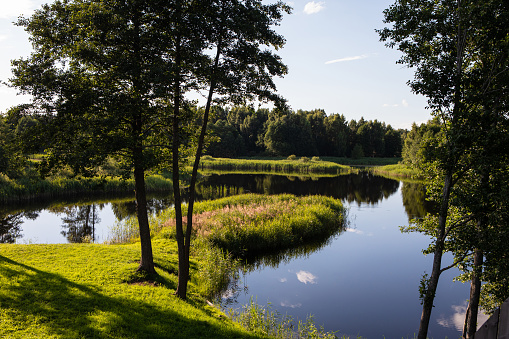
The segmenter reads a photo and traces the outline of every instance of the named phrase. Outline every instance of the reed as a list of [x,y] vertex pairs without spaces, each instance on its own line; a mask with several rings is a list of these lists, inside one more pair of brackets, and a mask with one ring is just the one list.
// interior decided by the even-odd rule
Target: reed
[[234,171],[246,172],[247,171],[255,172],[278,173],[298,173],[305,174],[318,173],[339,174],[349,170],[348,166],[346,166],[327,161],[323,161],[315,157],[311,159],[305,157],[298,159],[296,158],[292,160],[286,159],[275,160],[259,159],[239,159],[217,158],[207,157],[201,159],[200,166],[200,170],[211,170]]
[[[252,332],[270,336],[277,339],[334,339],[338,338],[334,332],[327,332],[321,327],[317,327],[312,316],[308,316],[305,321],[300,320],[296,323],[291,317],[272,310],[270,302],[267,306],[262,306],[253,301],[252,297],[249,303],[243,306],[241,310],[236,310],[230,309],[228,313],[231,318],[242,325],[243,327]],[[349,337],[343,336],[342,339],[346,339]]]
[[[236,257],[244,257],[266,252],[299,246],[310,240],[329,237],[342,229],[344,208],[339,200],[321,196],[298,197],[288,194],[271,196],[252,194],[246,194],[197,203],[195,207],[195,214],[193,218],[193,230],[196,237],[206,238],[213,245],[226,250]],[[167,210],[152,220],[166,237],[174,238],[175,221],[173,210]],[[184,213],[187,206],[183,205]],[[184,218],[183,223],[188,223]]]
[[391,178],[399,178],[414,179],[418,180],[422,178],[418,170],[414,169],[403,164],[398,164],[388,165],[376,167],[373,167],[369,169],[372,173],[383,176]]
[[[117,193],[132,192],[134,189],[134,179],[123,179],[120,177],[92,177],[90,178],[77,176],[72,178],[62,177],[58,177],[42,179],[37,177],[23,177],[16,180],[10,178],[0,173],[0,202],[14,202],[29,201],[35,199],[43,199],[63,197],[71,197],[84,194],[93,193]],[[172,186],[171,180],[158,174],[147,176],[146,181],[146,185],[147,191],[154,191],[171,190]]]

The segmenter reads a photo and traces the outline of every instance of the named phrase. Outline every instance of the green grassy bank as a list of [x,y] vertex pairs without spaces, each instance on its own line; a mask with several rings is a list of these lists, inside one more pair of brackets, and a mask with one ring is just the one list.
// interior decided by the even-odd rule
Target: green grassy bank
[[[201,297],[191,292],[189,301],[185,303],[172,295],[176,286],[177,249],[173,241],[160,239],[153,242],[154,255],[159,277],[155,283],[129,283],[138,265],[140,244],[116,245],[72,244],[64,245],[0,245],[0,337],[5,338],[234,338],[260,338],[264,336],[250,333],[234,323],[214,308],[207,305]],[[196,269],[197,263],[193,261],[193,268]]]
[[227,171],[250,172],[281,173],[289,173],[312,174],[310,173],[339,174],[349,170],[349,167],[333,162],[320,160],[316,158],[299,158],[291,159],[273,158],[269,159],[265,158],[240,159],[216,158],[205,156],[200,160],[200,169],[205,170],[218,170]]
[[140,257],[140,244],[135,240],[137,236],[135,218],[117,226],[126,236],[123,244],[0,245],[0,337],[5,338],[272,338],[333,338],[333,334],[320,332],[311,321],[294,326],[288,322],[280,324],[275,316],[251,305],[246,312],[234,315],[249,331],[206,303],[205,297],[211,289],[220,287],[238,264],[225,249],[231,248],[235,254],[260,253],[275,247],[299,246],[306,239],[315,239],[320,232],[325,237],[341,229],[343,209],[339,201],[324,197],[267,196],[250,194],[200,203],[196,204],[196,226],[192,254],[188,301],[184,302],[173,296],[177,282],[177,250],[174,238],[174,223],[171,219],[172,209],[151,218],[154,259],[158,276],[148,281],[135,273]]
[[420,176],[418,171],[414,169],[403,164],[392,164],[394,165],[377,166],[369,169],[372,173],[397,180],[402,179],[408,180],[407,179],[418,181],[422,181],[422,177]]
[[[96,194],[113,193],[125,193],[134,191],[134,179],[129,179],[125,180],[119,177],[91,177],[93,178],[77,177],[72,178],[64,177],[58,177],[42,179],[37,177],[24,177],[16,180],[8,178],[7,176],[0,174],[0,202],[19,202],[42,198],[44,199],[62,197],[69,197],[92,193]],[[172,185],[171,180],[161,175],[150,175],[146,177],[146,185],[147,191],[151,191],[172,190]]]

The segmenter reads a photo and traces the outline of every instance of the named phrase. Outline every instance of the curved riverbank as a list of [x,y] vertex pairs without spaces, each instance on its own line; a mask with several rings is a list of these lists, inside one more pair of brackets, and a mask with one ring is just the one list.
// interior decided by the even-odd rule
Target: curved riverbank
[[[14,338],[38,338],[42,337],[63,338],[92,337],[125,338],[172,338],[274,338],[266,329],[268,323],[246,330],[206,302],[207,289],[219,288],[224,281],[215,281],[237,269],[236,264],[223,248],[235,246],[260,251],[259,244],[266,244],[263,248],[297,246],[306,239],[317,238],[315,232],[327,234],[341,228],[343,207],[340,202],[330,198],[320,197],[299,198],[291,195],[269,196],[250,194],[196,204],[197,226],[191,261],[191,278],[187,303],[173,296],[177,283],[177,247],[172,235],[174,230],[167,218],[172,213],[170,209],[151,220],[154,259],[157,273],[156,277],[142,277],[135,273],[140,256],[135,227],[131,243],[113,244],[0,245],[0,301],[3,310],[0,314],[0,336]],[[238,208],[248,212],[243,229],[251,236],[246,238],[226,221],[239,219]],[[226,246],[213,239],[220,231],[230,243]],[[217,218],[203,219],[204,215],[212,216],[215,212]],[[213,228],[218,221],[225,227]],[[310,322],[310,331],[317,328]],[[288,205],[284,212],[278,208]],[[295,214],[295,208],[304,210]],[[246,319],[247,315],[241,315],[239,319]],[[133,224],[126,221],[126,228]],[[274,243],[274,235],[280,240]],[[238,239],[251,240],[243,243]]]

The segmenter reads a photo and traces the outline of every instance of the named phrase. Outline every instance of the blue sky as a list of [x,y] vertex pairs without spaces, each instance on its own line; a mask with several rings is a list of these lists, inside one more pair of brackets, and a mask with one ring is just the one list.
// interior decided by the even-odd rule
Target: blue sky
[[[320,1],[295,0],[287,2],[293,7],[293,13],[284,17],[281,25],[275,29],[286,38],[287,42],[284,48],[277,52],[289,68],[289,74],[276,82],[280,94],[287,98],[290,105],[294,110],[300,109],[309,110],[322,107],[328,114],[335,113],[344,114],[347,119],[363,119],[384,121],[396,128],[410,128],[412,122],[422,123],[430,118],[429,111],[425,110],[426,98],[412,94],[406,82],[413,78],[413,71],[395,63],[401,55],[398,51],[386,48],[379,38],[375,30],[383,27],[383,10],[392,4],[394,0],[330,0]],[[11,76],[10,60],[28,56],[32,50],[27,35],[23,29],[12,24],[20,14],[27,16],[48,0],[2,0],[0,6],[0,80],[5,81]],[[9,107],[28,101],[29,98],[17,95],[15,90],[0,85],[0,112],[5,112]]]

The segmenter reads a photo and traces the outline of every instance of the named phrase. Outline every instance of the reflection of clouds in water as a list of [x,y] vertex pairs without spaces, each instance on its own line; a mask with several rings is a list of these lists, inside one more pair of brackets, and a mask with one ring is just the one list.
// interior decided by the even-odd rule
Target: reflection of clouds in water
[[279,280],[281,283],[285,283],[287,280],[287,278],[280,278]]
[[[459,331],[463,331],[464,323],[468,304],[466,302],[462,305],[452,305],[451,307],[454,312],[454,314],[448,317],[442,314],[438,320],[437,319],[438,324],[444,327],[449,328],[454,328]],[[489,317],[480,310],[477,321],[477,327],[480,328]]]
[[221,298],[224,299],[229,299],[235,296],[236,292],[235,289],[228,289],[221,294]]
[[296,274],[299,281],[305,284],[309,283],[311,284],[315,284],[317,279],[316,275],[315,277],[312,273],[305,271],[300,270],[302,271],[297,272]]
[[359,230],[355,228],[346,228],[346,231],[352,233],[359,234],[357,235],[362,235],[373,236],[373,233],[366,233],[363,231]]
[[293,304],[292,304],[287,301],[283,301],[279,304],[283,307],[288,307],[293,309],[294,308],[299,308],[303,305],[301,303]]

